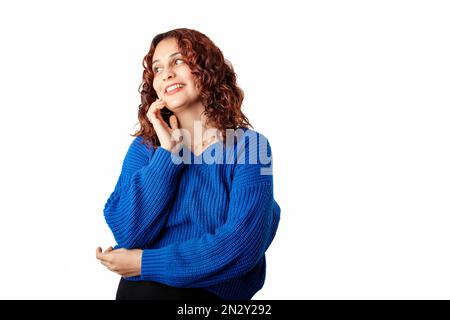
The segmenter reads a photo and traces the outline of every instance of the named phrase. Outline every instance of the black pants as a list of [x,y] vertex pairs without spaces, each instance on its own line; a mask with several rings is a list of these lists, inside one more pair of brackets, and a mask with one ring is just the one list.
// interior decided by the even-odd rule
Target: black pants
[[206,290],[199,288],[178,288],[165,285],[157,282],[143,281],[131,281],[121,278],[118,287],[116,295],[116,300],[191,300],[214,301],[223,301],[224,299]]

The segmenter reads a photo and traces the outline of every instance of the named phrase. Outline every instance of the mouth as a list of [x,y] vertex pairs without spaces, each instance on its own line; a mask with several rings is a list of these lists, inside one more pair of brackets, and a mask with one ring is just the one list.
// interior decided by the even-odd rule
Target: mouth
[[169,89],[165,91],[165,94],[168,95],[172,95],[182,90],[185,86],[184,84],[178,84],[177,86],[173,86],[166,88]]

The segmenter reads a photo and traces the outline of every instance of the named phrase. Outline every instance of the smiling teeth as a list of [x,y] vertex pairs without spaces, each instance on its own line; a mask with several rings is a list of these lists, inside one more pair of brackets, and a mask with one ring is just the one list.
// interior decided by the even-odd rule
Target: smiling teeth
[[183,87],[185,85],[177,84],[175,85],[171,85],[173,86],[168,87],[166,91],[169,92],[175,89]]

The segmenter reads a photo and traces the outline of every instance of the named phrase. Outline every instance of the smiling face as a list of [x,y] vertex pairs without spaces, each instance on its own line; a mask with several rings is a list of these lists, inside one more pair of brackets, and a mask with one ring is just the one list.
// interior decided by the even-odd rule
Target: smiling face
[[[180,52],[177,44],[176,39],[165,39],[159,42],[154,51],[152,69],[154,74],[153,87],[159,98],[166,101],[168,109],[173,111],[178,108],[198,102],[199,96],[199,92],[195,86],[194,78],[189,67]],[[166,91],[166,87],[179,82],[183,87],[170,91]]]

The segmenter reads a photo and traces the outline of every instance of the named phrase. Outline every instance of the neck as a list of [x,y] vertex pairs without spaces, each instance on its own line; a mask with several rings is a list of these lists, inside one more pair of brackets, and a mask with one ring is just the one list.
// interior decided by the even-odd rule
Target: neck
[[212,126],[207,126],[206,121],[207,119],[205,113],[204,115],[205,108],[202,103],[200,101],[196,102],[196,103],[178,108],[174,112],[174,113],[178,120],[179,127],[183,131],[187,131],[190,136],[190,149],[197,149],[196,147],[201,146],[204,141],[210,138],[215,135],[216,131]]
[[194,125],[195,121],[201,121],[202,126],[206,126],[206,118],[204,114],[202,115],[205,109],[201,102],[197,102],[197,103],[186,106],[181,107],[174,111],[174,113],[178,120],[179,128],[189,131],[192,135],[194,129]]

